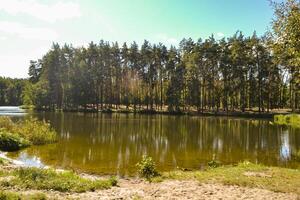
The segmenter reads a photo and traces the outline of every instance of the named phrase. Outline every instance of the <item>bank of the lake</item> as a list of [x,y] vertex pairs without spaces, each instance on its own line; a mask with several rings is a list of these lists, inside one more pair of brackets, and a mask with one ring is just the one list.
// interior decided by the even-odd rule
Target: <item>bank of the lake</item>
[[[51,175],[55,177],[55,181],[45,180],[42,178],[49,173],[49,169],[24,168],[10,161],[4,161],[0,166],[0,185],[2,192],[0,196],[17,196],[26,198],[31,197],[39,197],[43,199],[145,199],[246,199],[298,199],[300,194],[300,174],[299,170],[274,167],[268,167],[245,162],[239,164],[235,166],[223,166],[216,168],[210,168],[200,171],[174,171],[162,173],[159,177],[155,178],[150,182],[134,177],[118,178],[117,182],[113,182],[107,177],[83,174],[77,174],[72,171],[72,176],[62,176],[63,173],[69,173],[62,170],[52,170]],[[71,190],[74,186],[79,185],[84,181],[86,190]],[[89,183],[100,182],[102,186],[97,187],[88,188]],[[22,177],[25,184],[14,180],[20,177],[20,171],[27,176]],[[47,187],[41,187],[45,182],[50,183]],[[75,178],[80,183],[75,183],[71,181]],[[34,177],[28,172],[34,172]],[[113,183],[118,183],[115,187]],[[52,185],[56,183],[60,185]]]
[[[265,119],[230,117],[175,115],[116,113],[44,112],[31,111],[23,115],[11,116],[16,121],[21,121],[33,118],[47,122],[57,133],[57,143],[39,146],[34,145],[19,151],[10,153],[9,157],[37,166],[49,165],[58,168],[71,169],[85,173],[104,175],[116,174],[121,175],[132,175],[136,172],[135,165],[146,154],[152,157],[158,164],[158,171],[173,171],[179,167],[194,170],[198,170],[206,166],[214,157],[219,160],[225,165],[235,164],[244,160],[269,166],[276,166],[292,168],[300,168],[300,150],[300,129],[289,126],[276,125],[273,120]],[[5,114],[16,112],[6,110]]]
[[25,110],[49,112],[68,112],[91,113],[112,113],[135,114],[146,114],[151,115],[155,114],[160,115],[179,115],[200,116],[212,116],[235,117],[248,118],[269,119],[273,119],[275,115],[286,115],[294,113],[300,113],[300,110],[292,112],[292,109],[275,109],[260,111],[256,108],[251,109],[247,109],[243,111],[239,110],[227,110],[219,109],[214,111],[205,109],[199,110],[192,108],[183,109],[179,111],[169,111],[167,106],[165,106],[161,109],[148,109],[145,107],[139,108],[135,108],[131,106],[127,107],[127,106],[122,105],[117,108],[107,108],[96,110],[98,109],[90,108],[64,109],[50,110],[49,109],[37,108],[32,105],[28,106],[24,105],[19,107]]
[[[74,113],[51,113],[44,112],[29,114],[14,121],[6,117],[2,118],[2,127],[11,132],[18,130],[28,130],[24,133],[33,133],[34,127],[45,127],[38,130],[56,131],[58,138],[57,143],[39,146],[34,145],[14,153],[5,154],[0,161],[0,196],[25,199],[31,198],[44,199],[125,199],[241,199],[298,199],[300,194],[300,183],[298,134],[299,129],[286,126],[279,126],[268,120],[244,119],[234,118],[151,115]],[[138,177],[136,164],[140,159],[138,148],[144,154],[148,153],[155,156],[160,176],[153,177],[150,182]],[[34,168],[23,160],[26,155],[31,156],[40,162],[39,168]],[[247,155],[255,163],[266,163],[266,165],[240,161],[247,159]],[[31,141],[27,134],[19,134]],[[23,126],[25,122],[36,126]],[[98,162],[97,157],[108,161]],[[170,152],[173,157],[168,162]],[[215,158],[222,161],[217,163]],[[39,119],[34,121],[32,117]]]

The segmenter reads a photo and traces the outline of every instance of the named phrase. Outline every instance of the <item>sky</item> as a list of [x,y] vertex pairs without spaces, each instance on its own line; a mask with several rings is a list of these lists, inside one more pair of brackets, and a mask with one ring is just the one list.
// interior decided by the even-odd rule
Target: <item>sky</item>
[[73,44],[73,46],[85,46],[91,41],[97,42],[102,39],[106,41],[118,41],[119,43],[136,41],[140,45],[145,38],[152,43],[161,42],[168,46],[177,45],[182,39],[191,37],[195,40],[209,37],[212,33],[218,39],[232,36],[238,29],[248,36],[256,30],[258,35],[262,35],[270,29],[273,12],[267,0],[65,0],[0,0],[0,76],[16,78],[28,78],[28,71],[29,61],[40,59],[50,49],[53,42]]

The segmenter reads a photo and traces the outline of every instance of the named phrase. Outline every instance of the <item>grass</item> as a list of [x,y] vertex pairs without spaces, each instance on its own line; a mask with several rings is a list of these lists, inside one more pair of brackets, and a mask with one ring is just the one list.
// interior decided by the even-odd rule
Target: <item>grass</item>
[[14,134],[6,131],[7,130],[0,130],[0,150],[5,151],[15,151],[26,147],[30,145],[29,141],[25,139],[24,138],[19,136],[18,134]]
[[27,119],[23,121],[14,122],[8,117],[0,117],[0,150],[5,151],[15,151],[28,146],[33,145],[40,145],[52,143],[56,141],[56,132],[52,129],[48,123],[32,118]]
[[81,177],[75,173],[70,171],[66,171],[58,172],[53,169],[28,168],[27,168],[21,168],[13,171],[6,175],[11,178],[9,180],[5,179],[1,179],[0,183],[2,187],[11,188],[11,187],[16,188],[28,189],[45,190],[52,190],[62,192],[79,192],[94,191],[98,189],[107,189],[117,184],[117,179],[113,178],[102,180],[92,180]]
[[27,194],[27,195],[16,192],[0,191],[0,200],[46,200],[47,198],[47,196],[45,194],[41,193]]
[[281,125],[288,125],[298,127],[300,127],[300,115],[298,114],[291,114],[287,115],[275,115],[274,118],[274,123]]
[[300,195],[300,171],[295,169],[291,169],[275,167],[268,167],[247,162],[243,162],[235,166],[223,166],[216,168],[209,168],[204,171],[193,171],[191,172],[175,171],[163,173],[161,177],[155,178],[154,177],[153,181],[162,181],[165,179],[188,180],[197,180],[203,183],[218,183],[228,185],[234,185],[252,187],[265,189],[277,192],[294,193]]
[[34,110],[35,108],[35,106],[33,105],[23,105],[19,106],[21,109],[30,110]]

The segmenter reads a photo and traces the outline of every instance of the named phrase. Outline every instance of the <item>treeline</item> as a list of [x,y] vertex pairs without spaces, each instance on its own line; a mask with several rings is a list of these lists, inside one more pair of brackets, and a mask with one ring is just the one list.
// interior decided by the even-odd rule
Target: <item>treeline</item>
[[28,81],[24,79],[14,79],[10,78],[0,77],[0,106],[13,106],[22,105],[23,101],[23,93],[25,86],[26,85]]
[[75,48],[70,45],[59,46],[55,43],[43,58],[37,61],[31,61],[29,71],[31,85],[27,87],[24,93],[26,104],[34,104],[37,108],[74,110],[81,109],[94,109],[101,110],[114,108],[118,109],[122,105],[135,109],[162,110],[166,108],[170,111],[196,110],[200,112],[205,111],[227,111],[256,109],[261,112],[281,108],[299,109],[300,103],[300,31],[299,27],[300,15],[300,6],[298,0],[288,0],[283,3],[273,5],[275,9],[275,14],[273,24],[273,31],[259,38],[255,33],[250,37],[246,37],[239,31],[231,37],[217,40],[212,36],[205,40],[183,39],[177,48],[173,46],[168,48],[162,44],[152,44],[146,41],[139,47],[135,42],[131,44],[122,44],[106,42],[102,40],[97,44],[92,42],[86,47]]

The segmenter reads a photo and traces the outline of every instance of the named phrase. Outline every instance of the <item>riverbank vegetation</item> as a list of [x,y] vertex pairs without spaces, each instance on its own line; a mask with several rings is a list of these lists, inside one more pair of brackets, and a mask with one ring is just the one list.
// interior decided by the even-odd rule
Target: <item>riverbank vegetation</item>
[[5,151],[15,151],[26,147],[32,145],[40,145],[52,143],[56,141],[56,132],[52,129],[48,123],[31,118],[23,120],[25,121],[14,122],[8,117],[0,117],[0,150]]
[[264,112],[273,109],[289,109],[296,112],[299,108],[300,96],[299,29],[295,28],[300,19],[299,2],[295,0],[289,0],[284,3],[277,4],[273,2],[274,10],[273,31],[259,37],[254,33],[248,38],[239,31],[231,37],[218,40],[213,36],[204,40],[200,38],[196,41],[190,39],[183,39],[177,48],[173,46],[169,48],[160,43],[152,44],[145,40],[140,48],[137,43],[119,45],[101,40],[97,43],[92,42],[86,47],[75,48],[71,45],[66,44],[62,46],[56,44],[39,60],[30,62],[29,73],[30,84],[26,84],[22,93],[23,103],[29,105],[34,105],[38,109],[57,110],[107,111],[118,110],[125,105],[126,110],[184,112],[191,110],[199,112],[215,112],[222,111],[226,113],[237,111],[243,112],[247,111]]
[[291,114],[289,115],[275,115],[274,117],[274,121],[276,124],[283,125],[290,125],[296,127],[300,127],[300,115],[295,114]]
[[[153,186],[165,181],[172,182],[172,180],[177,183],[183,181],[198,182],[196,183],[229,186],[240,186],[245,191],[251,188],[255,188],[264,189],[270,191],[300,195],[300,173],[298,169],[293,169],[274,167],[269,167],[251,163],[246,161],[236,165],[213,167],[206,168],[201,170],[193,171],[184,171],[180,170],[167,172],[162,172],[159,176],[151,177],[151,183],[146,183]],[[26,190],[30,190],[42,197],[41,193],[47,196],[52,195],[56,190],[56,195],[64,195],[64,193],[72,194],[77,193],[82,193],[90,191],[95,191],[96,193],[103,189],[108,189],[117,185],[117,182],[137,180],[133,177],[127,177],[126,179],[117,181],[115,177],[109,178],[102,178],[95,176],[83,176],[79,175],[74,172],[50,169],[29,168],[11,167],[9,171],[3,171],[0,165],[0,190],[11,191],[17,191],[21,192]],[[134,186],[135,191],[137,191],[141,185],[146,184],[142,181],[138,181]],[[0,195],[21,195],[16,193],[5,194]],[[120,185],[119,187],[124,187],[124,185]]]
[[46,200],[47,198],[47,197],[44,193],[40,193],[28,194],[27,195],[19,193],[20,192],[15,192],[1,191],[0,189],[0,199],[3,200]]
[[141,161],[138,163],[136,165],[138,169],[138,173],[140,176],[140,177],[144,178],[150,182],[151,182],[151,179],[160,175],[157,170],[156,167],[156,165],[152,158],[145,155],[144,155]]
[[20,168],[12,171],[7,175],[4,175],[10,177],[8,182],[7,178],[0,181],[0,185],[7,188],[11,188],[15,187],[25,189],[47,190],[51,190],[63,192],[79,192],[94,191],[98,189],[107,189],[111,187],[116,185],[116,179],[112,178],[100,180],[93,180],[86,178],[81,177],[77,174],[73,172],[69,171],[57,171],[53,169],[28,168]]

